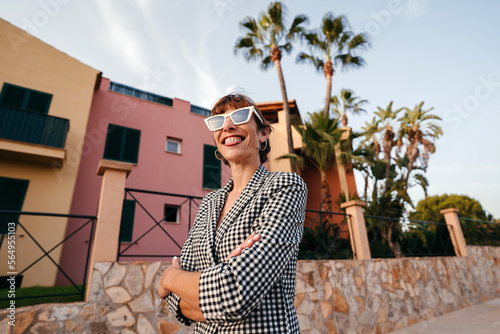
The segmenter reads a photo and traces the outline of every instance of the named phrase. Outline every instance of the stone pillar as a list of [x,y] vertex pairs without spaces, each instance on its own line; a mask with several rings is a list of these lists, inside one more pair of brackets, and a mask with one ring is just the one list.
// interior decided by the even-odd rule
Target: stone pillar
[[367,205],[365,202],[357,200],[354,200],[340,204],[340,207],[346,209],[346,213],[350,215],[350,219],[348,220],[350,237],[351,241],[351,245],[356,259],[371,259],[371,254],[369,246],[365,220],[364,219],[363,207]]
[[[134,165],[129,163],[107,160],[101,160],[99,164],[97,174],[103,176],[99,201],[96,227],[93,241],[93,245],[91,259],[89,265],[88,287],[91,285],[93,269],[96,262],[116,262],[119,240],[119,235],[122,209],[124,197],[125,182]],[[87,297],[91,289],[87,288]]]
[[462,256],[467,257],[466,243],[458,216],[459,209],[453,208],[440,210],[441,215],[442,213],[445,219],[456,254],[456,256]]

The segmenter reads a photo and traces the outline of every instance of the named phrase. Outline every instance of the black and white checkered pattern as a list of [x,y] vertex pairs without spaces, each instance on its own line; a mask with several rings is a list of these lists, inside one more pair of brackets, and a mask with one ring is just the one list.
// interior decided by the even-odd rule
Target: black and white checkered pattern
[[[207,322],[196,322],[194,333],[300,333],[299,326],[294,306],[296,265],[298,252],[298,246],[302,236],[307,193],[306,185],[296,173],[275,172],[270,173],[264,167],[260,166],[215,233],[215,227],[228,194],[233,185],[232,179],[222,188],[209,194],[203,199],[188,238],[182,250],[180,262],[183,269],[191,271],[202,271],[200,282],[200,307]],[[243,242],[254,230],[261,235],[261,239],[250,248],[243,250],[242,254],[232,258],[227,262],[223,262],[230,252]],[[180,297],[172,293],[165,298],[170,309],[183,324],[190,325],[192,321],[182,316],[178,306]]]

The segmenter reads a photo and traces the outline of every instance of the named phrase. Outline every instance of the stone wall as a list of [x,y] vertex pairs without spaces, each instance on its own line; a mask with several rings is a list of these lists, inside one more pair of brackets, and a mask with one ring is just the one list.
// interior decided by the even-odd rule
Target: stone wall
[[[385,333],[462,308],[500,296],[500,247],[468,246],[468,258],[447,257],[359,260],[313,261],[299,261],[297,273],[296,306],[302,333]],[[18,308],[16,312],[16,327],[8,326],[7,310],[0,312],[0,333],[40,333],[85,333],[89,334],[112,333],[191,333],[191,329],[179,324],[157,296],[156,289],[161,274],[168,264],[164,262],[140,263],[97,263],[94,268],[92,284],[88,302],[61,304],[48,304]]]

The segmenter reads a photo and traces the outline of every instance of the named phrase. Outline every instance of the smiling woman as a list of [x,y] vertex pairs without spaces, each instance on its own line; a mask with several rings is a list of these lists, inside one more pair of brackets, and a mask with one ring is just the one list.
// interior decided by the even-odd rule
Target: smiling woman
[[224,187],[207,195],[202,202],[187,240],[182,250],[180,260],[172,259],[172,265],[163,274],[159,284],[158,294],[165,298],[170,309],[181,323],[189,325],[196,321],[195,333],[299,333],[299,325],[294,307],[295,289],[295,277],[299,242],[302,238],[307,189],[302,179],[296,173],[276,172],[269,173],[262,164],[267,161],[267,154],[270,150],[268,139],[271,129],[252,99],[240,94],[231,94],[220,99],[212,109],[212,116],[206,119],[207,126],[213,133],[217,147],[216,156],[231,167],[232,177]]

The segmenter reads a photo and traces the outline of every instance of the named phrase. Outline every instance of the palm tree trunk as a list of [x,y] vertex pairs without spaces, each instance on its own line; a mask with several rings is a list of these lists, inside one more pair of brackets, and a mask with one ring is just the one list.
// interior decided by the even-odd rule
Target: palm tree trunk
[[369,174],[370,173],[366,172],[365,180],[364,191],[364,200],[366,201],[368,200],[368,196],[367,194],[368,188]]
[[326,84],[327,84],[325,101],[324,116],[325,118],[329,118],[329,113],[331,96],[332,86],[332,77],[334,72],[331,60],[329,58],[326,63],[324,65],[323,69],[326,79]]
[[323,211],[331,212],[332,210],[332,203],[330,191],[329,186],[327,180],[327,175],[326,170],[320,170],[320,193],[321,197],[320,210]]
[[418,142],[414,142],[414,143],[411,142],[407,153],[408,159],[408,163],[407,172],[404,178],[404,182],[403,186],[405,190],[407,187],[409,179],[410,174],[413,169],[418,153]]
[[329,113],[331,96],[332,86],[332,75],[325,74],[326,78],[326,94],[324,112],[324,116],[325,118],[329,118]]
[[[292,134],[290,122],[290,110],[287,95],[285,83],[282,71],[280,60],[276,59],[274,62],[277,70],[280,83],[283,101],[283,105],[285,116],[285,124],[287,133],[288,153],[294,153]],[[296,171],[295,164],[292,160],[291,165],[292,171]]]

